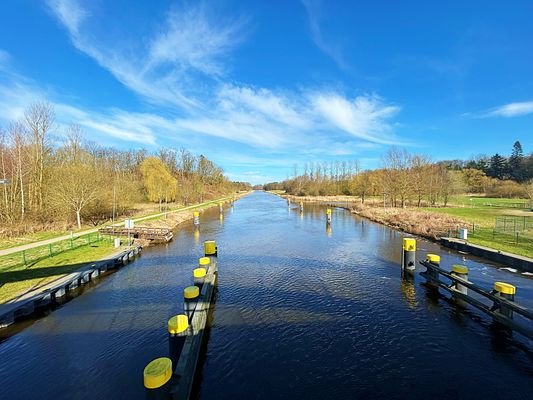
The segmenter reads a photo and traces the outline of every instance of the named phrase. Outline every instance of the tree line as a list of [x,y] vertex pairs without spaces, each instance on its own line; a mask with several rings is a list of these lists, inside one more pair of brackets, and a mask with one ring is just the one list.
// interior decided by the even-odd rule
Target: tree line
[[[451,195],[464,193],[479,194],[495,197],[511,197],[533,198],[533,180],[531,174],[533,155],[524,156],[519,142],[515,142],[512,155],[506,161],[507,165],[515,165],[506,175],[494,175],[494,165],[487,163],[487,172],[472,163],[480,160],[471,160],[466,162],[450,161],[432,162],[428,156],[412,154],[403,149],[391,148],[383,155],[380,168],[373,170],[360,170],[358,161],[310,162],[299,169],[296,164],[293,169],[293,176],[282,182],[273,182],[263,185],[264,190],[284,190],[290,194],[302,196],[349,195],[359,196],[363,204],[369,196],[382,198],[384,205],[395,207],[403,207],[407,205],[423,206],[447,205]],[[520,181],[509,179],[520,175]]]
[[82,129],[76,123],[69,126],[60,143],[54,143],[51,136],[55,128],[53,107],[47,103],[37,103],[29,106],[21,120],[12,122],[4,129],[0,129],[0,223],[7,228],[2,234],[21,234],[29,231],[60,226],[65,227],[75,223],[79,229],[83,223],[97,224],[130,213],[137,204],[145,202],[157,203],[161,211],[170,203],[191,204],[232,192],[251,188],[248,183],[230,182],[224,175],[223,170],[203,155],[196,156],[184,149],[174,149],[162,148],[151,154],[145,149],[124,151],[106,147],[84,140]]

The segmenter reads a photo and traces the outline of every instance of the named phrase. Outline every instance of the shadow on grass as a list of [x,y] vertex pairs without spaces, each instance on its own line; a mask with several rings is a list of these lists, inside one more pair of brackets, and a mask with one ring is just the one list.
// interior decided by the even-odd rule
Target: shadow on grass
[[90,262],[81,263],[50,267],[31,268],[22,270],[12,271],[0,272],[0,284],[12,283],[32,279],[39,279],[59,275],[67,274],[81,269],[90,265],[92,263]]

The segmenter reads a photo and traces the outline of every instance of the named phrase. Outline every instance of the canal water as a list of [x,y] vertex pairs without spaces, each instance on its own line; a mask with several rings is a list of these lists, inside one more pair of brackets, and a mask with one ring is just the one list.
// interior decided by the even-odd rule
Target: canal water
[[[418,273],[412,282],[401,280],[399,264],[403,234],[353,216],[340,208],[333,211],[331,230],[325,225],[325,208],[307,204],[303,213],[277,196],[257,191],[226,208],[223,220],[215,208],[202,213],[199,231],[190,223],[181,226],[171,244],[147,249],[139,260],[87,287],[83,294],[41,319],[26,322],[26,328],[0,342],[0,397],[7,399],[143,399],[142,370],[151,359],[167,355],[166,320],[182,310],[182,289],[192,282],[191,273],[203,251],[203,240],[215,239],[219,247],[219,274],[217,299],[193,397],[201,399],[421,399],[450,397],[464,399],[495,398],[530,399],[533,392],[533,343],[517,335],[510,338],[492,328],[488,317],[469,308],[465,311],[427,289]],[[533,309],[533,280],[419,239],[417,253],[418,260],[428,252],[440,254],[443,267],[458,263],[469,266],[471,280],[489,287],[498,279],[518,286],[517,300]]]

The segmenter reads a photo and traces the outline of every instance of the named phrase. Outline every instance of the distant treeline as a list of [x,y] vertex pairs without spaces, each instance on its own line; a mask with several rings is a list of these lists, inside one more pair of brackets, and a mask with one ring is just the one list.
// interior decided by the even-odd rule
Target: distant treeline
[[124,151],[104,147],[84,140],[81,128],[75,124],[69,127],[61,144],[51,144],[50,134],[54,129],[54,111],[52,106],[46,103],[38,103],[29,107],[21,121],[14,122],[0,131],[0,222],[5,229],[1,234],[19,234],[28,231],[57,225],[61,222],[65,225],[75,222],[79,228],[83,222],[97,223],[128,213],[135,204],[148,201],[158,203],[161,210],[169,202],[188,204],[236,191],[250,189],[250,184],[231,182],[224,176],[222,169],[202,155],[196,156],[184,149],[176,150],[163,148],[151,155],[145,149]]
[[512,151],[509,157],[505,157],[497,153],[491,157],[484,155],[479,155],[470,160],[465,161],[461,160],[454,160],[442,161],[448,168],[453,170],[476,169],[484,172],[489,177],[504,180],[513,180],[519,183],[527,182],[533,179],[533,152],[525,156],[521,143],[517,140],[513,146]]
[[408,204],[419,206],[428,205],[447,204],[451,195],[465,193],[475,193],[495,197],[511,197],[533,198],[533,154],[524,157],[520,143],[516,142],[511,156],[507,158],[496,155],[487,159],[487,164],[482,163],[483,156],[467,162],[453,161],[431,162],[428,156],[411,154],[405,150],[391,148],[382,158],[382,169],[360,171],[358,161],[345,162],[312,162],[304,164],[301,170],[295,164],[293,177],[281,182],[274,182],[263,185],[264,190],[284,190],[290,194],[302,196],[337,195],[349,195],[360,196],[362,203],[369,196],[380,196],[385,204],[396,207],[402,207]]

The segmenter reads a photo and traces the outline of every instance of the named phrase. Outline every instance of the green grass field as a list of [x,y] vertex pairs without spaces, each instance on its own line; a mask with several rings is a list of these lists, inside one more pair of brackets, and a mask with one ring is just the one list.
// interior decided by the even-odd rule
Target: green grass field
[[114,248],[111,240],[103,240],[99,242],[77,248],[37,262],[26,266],[19,265],[18,267],[0,269],[0,303],[2,303],[58,278],[71,272],[75,271],[85,264],[96,261],[111,255],[118,250]]
[[519,232],[517,237],[515,234],[505,234],[494,232],[496,217],[507,215],[533,217],[533,213],[527,208],[522,207],[529,205],[529,201],[524,199],[510,199],[475,197],[460,196],[456,196],[452,201],[450,207],[442,208],[424,208],[425,211],[447,214],[458,218],[465,222],[464,228],[467,228],[469,232],[469,242],[481,245],[499,250],[533,258],[533,238],[529,232]]

